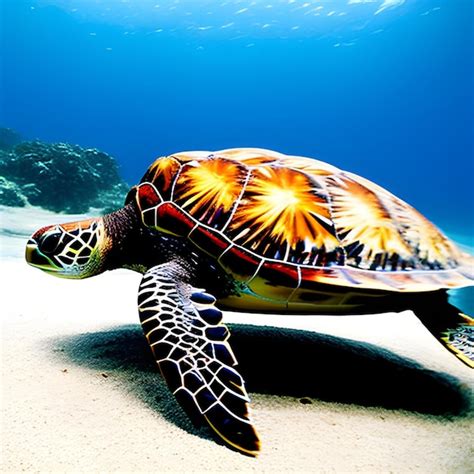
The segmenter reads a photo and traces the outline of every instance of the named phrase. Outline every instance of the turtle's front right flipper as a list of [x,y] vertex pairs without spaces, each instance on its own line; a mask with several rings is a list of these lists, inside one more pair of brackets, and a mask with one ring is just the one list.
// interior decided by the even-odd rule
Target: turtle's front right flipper
[[185,269],[177,263],[171,262],[151,268],[144,276],[140,285],[138,299],[140,320],[147,339],[163,376],[178,401],[193,421],[197,424],[205,420],[227,444],[243,453],[255,456],[259,452],[260,443],[256,432],[249,419],[248,406],[249,398],[246,392],[242,378],[235,368],[237,363],[228,342],[229,331],[221,321],[222,313],[214,306],[215,298],[201,290],[197,290],[188,283],[189,278]]
[[474,368],[474,319],[464,314],[454,306],[447,302],[447,295],[444,294],[440,295],[434,295],[421,304],[416,306],[415,313],[431,333],[447,348],[451,351],[465,364],[470,368]]

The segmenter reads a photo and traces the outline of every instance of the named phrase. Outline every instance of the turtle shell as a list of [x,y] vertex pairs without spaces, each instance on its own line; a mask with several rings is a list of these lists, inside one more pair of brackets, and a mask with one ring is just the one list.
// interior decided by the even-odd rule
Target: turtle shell
[[161,231],[189,239],[194,245],[212,257],[239,282],[244,283],[256,297],[289,302],[305,300],[322,285],[401,292],[427,291],[473,285],[473,258],[463,253],[431,223],[411,206],[370,181],[315,159],[285,155],[264,149],[230,149],[216,152],[185,152],[157,159],[151,166],[136,189],[135,196],[145,224]]

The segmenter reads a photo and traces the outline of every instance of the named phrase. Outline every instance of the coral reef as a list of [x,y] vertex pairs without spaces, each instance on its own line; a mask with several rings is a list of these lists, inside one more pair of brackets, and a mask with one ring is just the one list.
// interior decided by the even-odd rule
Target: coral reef
[[29,203],[26,197],[22,192],[20,187],[15,183],[9,180],[2,176],[0,176],[0,204],[17,207],[23,207]]
[[[48,144],[39,141],[15,143],[16,135],[0,129],[0,145],[5,142],[4,148],[0,148],[0,204],[14,206],[36,205],[57,212],[79,213],[86,212],[92,207],[105,213],[121,207],[129,187],[120,177],[116,161],[109,155],[96,149],[86,149],[79,146],[63,143]],[[2,136],[7,137],[2,143]]]

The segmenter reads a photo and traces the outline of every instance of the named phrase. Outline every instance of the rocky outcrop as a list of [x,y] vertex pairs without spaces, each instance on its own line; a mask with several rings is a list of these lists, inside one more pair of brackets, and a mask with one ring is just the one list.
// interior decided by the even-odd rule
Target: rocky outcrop
[[104,212],[109,212],[122,206],[129,187],[120,177],[116,161],[109,155],[96,149],[86,149],[79,146],[63,143],[50,144],[36,141],[32,142],[23,142],[10,147],[0,148],[0,204],[14,206],[35,205],[57,212],[80,213],[87,212],[92,207]]

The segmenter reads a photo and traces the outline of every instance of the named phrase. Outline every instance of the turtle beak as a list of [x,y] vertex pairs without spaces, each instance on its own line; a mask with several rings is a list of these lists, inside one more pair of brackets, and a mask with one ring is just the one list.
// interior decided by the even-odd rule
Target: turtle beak
[[40,269],[50,271],[59,271],[51,265],[50,260],[46,258],[43,254],[41,254],[38,248],[38,244],[36,240],[32,238],[30,238],[27,243],[25,253],[25,258],[28,264]]
[[37,256],[39,255],[38,250],[38,246],[37,242],[33,239],[29,239],[27,243],[25,253],[25,257],[26,261],[30,264],[34,264],[35,260],[37,260]]

